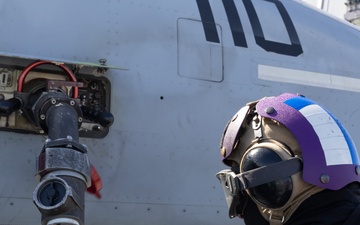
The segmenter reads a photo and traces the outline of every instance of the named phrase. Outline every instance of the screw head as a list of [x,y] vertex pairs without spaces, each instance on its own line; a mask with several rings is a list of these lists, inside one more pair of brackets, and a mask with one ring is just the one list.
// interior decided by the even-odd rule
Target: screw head
[[224,158],[226,155],[226,149],[227,148],[223,147],[221,149],[221,154]]
[[273,114],[276,110],[272,107],[267,107],[265,110],[266,113],[269,114]]
[[359,175],[360,175],[360,166],[356,166],[355,169],[356,174]]
[[322,174],[320,178],[321,182],[324,184],[328,183],[330,180],[330,179],[329,175],[325,174]]

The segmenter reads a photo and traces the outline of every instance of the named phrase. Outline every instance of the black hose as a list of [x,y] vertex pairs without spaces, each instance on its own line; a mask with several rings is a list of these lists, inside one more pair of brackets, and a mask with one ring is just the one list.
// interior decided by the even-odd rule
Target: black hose
[[48,138],[52,140],[56,140],[62,138],[67,138],[67,136],[71,136],[74,141],[79,141],[78,122],[78,115],[75,109],[71,106],[67,104],[57,104],[50,107],[46,114],[46,122],[48,129]]

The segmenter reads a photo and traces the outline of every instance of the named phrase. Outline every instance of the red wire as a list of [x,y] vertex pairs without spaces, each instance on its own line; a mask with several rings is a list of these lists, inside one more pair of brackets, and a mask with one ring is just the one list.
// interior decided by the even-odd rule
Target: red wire
[[[67,73],[67,74],[73,82],[77,82],[77,80],[75,76],[70,69],[69,69],[63,64],[57,64],[53,62],[49,61],[37,61],[27,66],[20,75],[18,81],[17,91],[20,92],[22,92],[23,88],[23,84],[26,77],[31,70],[40,65],[49,64],[54,65],[60,67],[63,71]],[[76,85],[74,88],[73,98],[77,98],[78,96],[78,88]]]

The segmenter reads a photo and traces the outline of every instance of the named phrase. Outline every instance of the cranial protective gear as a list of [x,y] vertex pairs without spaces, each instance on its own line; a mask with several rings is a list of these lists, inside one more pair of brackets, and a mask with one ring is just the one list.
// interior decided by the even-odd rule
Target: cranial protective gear
[[349,135],[337,119],[325,109],[316,103],[302,96],[286,93],[279,96],[266,98],[248,104],[239,110],[229,122],[223,134],[221,145],[221,152],[224,163],[233,168],[218,172],[217,177],[222,183],[229,208],[229,217],[243,216],[249,200],[254,201],[262,215],[270,224],[281,223],[285,223],[300,204],[310,196],[325,189],[337,190],[354,181],[360,182],[360,173],[359,160],[356,149]]

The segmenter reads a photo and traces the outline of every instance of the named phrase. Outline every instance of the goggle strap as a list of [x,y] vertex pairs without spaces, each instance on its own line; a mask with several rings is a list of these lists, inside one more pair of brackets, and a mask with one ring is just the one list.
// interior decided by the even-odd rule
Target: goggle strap
[[238,213],[237,206],[240,201],[241,203],[240,197],[243,193],[244,190],[250,188],[288,177],[302,170],[302,161],[299,157],[295,157],[290,159],[258,168],[238,174],[236,174],[232,171],[228,169],[227,170],[223,170],[216,174],[216,176],[220,181],[222,185],[229,208],[229,214],[230,218],[234,218],[236,215],[240,215],[244,212],[241,211],[245,208],[246,203],[243,203],[242,209]]
[[236,175],[239,181],[240,191],[278,180],[288,177],[297,173],[302,170],[302,160],[297,157],[293,157],[293,158],[272,164],[241,173]]

